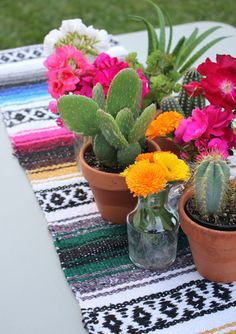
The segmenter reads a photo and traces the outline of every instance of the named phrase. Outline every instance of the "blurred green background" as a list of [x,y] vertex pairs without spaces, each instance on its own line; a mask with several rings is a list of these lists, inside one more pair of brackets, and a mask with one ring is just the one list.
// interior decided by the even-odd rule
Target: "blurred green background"
[[[0,20],[1,24],[0,35],[0,49],[12,48],[23,45],[42,43],[44,37],[51,29],[59,27],[62,19],[77,18],[81,18],[87,26],[91,24],[98,28],[103,28],[114,34],[116,34],[145,29],[140,23],[131,21],[128,15],[133,14],[148,17],[156,26],[155,19],[155,15],[151,6],[144,0],[41,0],[0,0]],[[212,21],[221,21],[236,26],[236,0],[156,0],[156,3],[169,13],[174,24],[205,20]]]

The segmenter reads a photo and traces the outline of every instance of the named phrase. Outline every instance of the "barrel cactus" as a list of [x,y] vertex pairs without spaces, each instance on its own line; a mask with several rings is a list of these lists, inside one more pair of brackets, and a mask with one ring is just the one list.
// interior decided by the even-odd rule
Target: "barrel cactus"
[[[184,113],[185,117],[190,117],[194,108],[198,107],[202,110],[205,106],[205,99],[203,95],[195,96],[197,97],[189,96],[184,88],[181,89],[179,96],[179,103]],[[202,77],[200,73],[195,69],[194,68],[187,71],[183,78],[183,85],[188,84],[194,81],[195,82],[200,82],[200,81]]]
[[230,169],[226,161],[222,159],[220,155],[208,155],[196,166],[193,177],[194,196],[196,203],[197,210],[203,215],[215,215],[219,213],[223,210],[227,203],[228,185],[229,185]]
[[182,109],[177,98],[173,96],[168,96],[164,98],[163,98],[161,102],[160,101],[160,106],[161,110],[165,112],[166,111],[175,111],[181,113],[179,114],[183,114],[183,113]]
[[70,95],[64,96],[59,100],[58,105],[59,113],[63,122],[67,128],[77,134],[92,137],[93,150],[98,160],[106,166],[110,167],[115,166],[125,167],[134,162],[137,155],[141,153],[145,132],[149,125],[156,115],[156,109],[154,104],[150,105],[141,112],[140,106],[141,96],[141,82],[134,70],[130,69],[124,69],[117,74],[111,83],[107,98],[105,98],[102,87],[99,83],[93,88],[93,98],[77,95]]

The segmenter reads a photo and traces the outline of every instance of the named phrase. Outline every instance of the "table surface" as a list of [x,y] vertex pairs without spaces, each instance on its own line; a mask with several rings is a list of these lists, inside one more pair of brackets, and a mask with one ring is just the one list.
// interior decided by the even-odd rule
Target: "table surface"
[[[46,221],[40,208],[36,201],[34,194],[22,168],[20,168],[18,161],[13,157],[10,143],[2,120],[0,126],[0,141],[1,145],[0,154],[1,161],[0,176],[0,228],[1,232],[0,253],[1,272],[0,279],[0,333],[9,334],[63,334],[67,333],[74,334],[86,334],[82,324],[79,306],[67,284],[60,266],[59,260],[47,229]],[[217,44],[200,59],[203,60],[206,56],[213,57],[218,53],[226,53],[236,57],[236,28],[220,23],[222,27],[214,36],[224,35],[232,37]],[[145,54],[147,47],[146,32],[136,32],[116,36],[118,41],[130,51],[136,50],[141,61],[145,61]],[[202,31],[219,23],[213,22],[198,22],[174,26],[174,42],[183,34],[189,35],[194,28],[198,27]]]

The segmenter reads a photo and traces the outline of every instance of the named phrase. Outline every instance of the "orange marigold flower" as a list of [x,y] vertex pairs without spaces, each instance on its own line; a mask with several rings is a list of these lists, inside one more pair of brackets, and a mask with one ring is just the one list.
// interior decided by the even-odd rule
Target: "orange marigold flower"
[[145,134],[148,139],[152,139],[156,137],[163,137],[174,131],[179,125],[180,122],[183,117],[182,115],[175,111],[167,111],[169,112],[164,112],[159,115],[154,121],[152,121],[147,130]]
[[153,156],[155,152],[149,152],[151,153],[147,152],[149,153],[142,153],[137,156],[135,160],[136,161],[146,160],[150,162],[154,162]]
[[131,165],[127,168],[123,174],[125,176],[127,185],[130,190],[133,194],[133,196],[141,196],[145,197],[152,193],[156,193],[164,189],[167,181],[162,167],[157,164],[150,162],[146,160],[140,160]]

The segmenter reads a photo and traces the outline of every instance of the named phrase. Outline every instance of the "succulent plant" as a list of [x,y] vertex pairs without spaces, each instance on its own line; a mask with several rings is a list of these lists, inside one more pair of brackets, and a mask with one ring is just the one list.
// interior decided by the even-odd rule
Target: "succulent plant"
[[82,134],[93,138],[93,151],[99,161],[108,167],[115,166],[125,167],[134,162],[137,155],[141,153],[142,146],[144,142],[144,136],[147,128],[156,115],[156,108],[154,104],[147,107],[141,112],[140,106],[141,98],[141,82],[134,70],[130,69],[124,69],[117,74],[111,84],[106,100],[102,88],[99,82],[93,89],[93,99],[78,95],[68,95],[61,98],[58,103],[58,110],[63,122],[68,129],[78,134]]
[[[212,40],[203,46],[193,55],[192,54],[198,45],[202,42],[210,35],[220,28],[220,26],[216,26],[209,29],[198,35],[199,31],[198,28],[195,28],[188,38],[184,37],[181,37],[174,48],[172,50],[172,45],[173,29],[172,24],[170,18],[168,14],[163,12],[159,6],[151,0],[146,0],[153,6],[153,10],[156,12],[159,23],[160,29],[159,35],[157,34],[153,25],[146,19],[142,17],[136,16],[130,16],[135,20],[139,21],[145,24],[147,30],[148,38],[148,57],[154,52],[158,50],[167,55],[169,55],[175,58],[174,64],[174,68],[182,75],[191,67],[196,60],[200,57],[209,49],[214,45],[226,37],[226,36],[219,37]],[[169,37],[167,42],[166,31],[166,26],[169,26]]]
[[226,161],[222,159],[220,155],[207,155],[196,167],[193,176],[194,197],[196,202],[197,210],[203,215],[215,215],[219,213],[223,210],[227,203],[227,197],[229,182],[230,173],[230,169]]
[[183,114],[183,111],[180,105],[177,97],[172,96],[168,96],[164,98],[163,98],[160,103],[160,107],[162,111],[175,111],[181,113],[179,114]]
[[[184,113],[185,117],[190,117],[194,108],[198,107],[202,110],[205,106],[205,96],[201,95],[195,97],[191,96],[189,96],[184,88],[182,88],[179,94],[179,103]],[[183,85],[188,84],[194,81],[199,83],[202,77],[201,75],[196,69],[192,68],[186,72],[183,78]]]
[[[219,37],[212,40],[201,47],[194,53],[195,49],[209,36],[221,27],[220,26],[216,26],[209,29],[200,34],[198,28],[195,28],[189,37],[181,37],[174,47],[172,47],[173,27],[169,15],[163,12],[157,4],[150,0],[145,0],[152,5],[154,11],[157,15],[160,31],[158,35],[153,25],[145,18],[138,16],[131,16],[131,18],[144,24],[146,28],[148,37],[148,56],[146,62],[147,66],[144,73],[149,79],[149,84],[150,92],[145,96],[144,105],[154,102],[159,106],[161,100],[165,97],[179,90],[178,81],[193,64],[209,49],[217,43],[227,37],[225,36]],[[132,68],[139,68],[143,69],[143,67],[138,61],[134,53],[127,56],[126,60]],[[167,26],[169,26],[168,40],[167,38]]]

